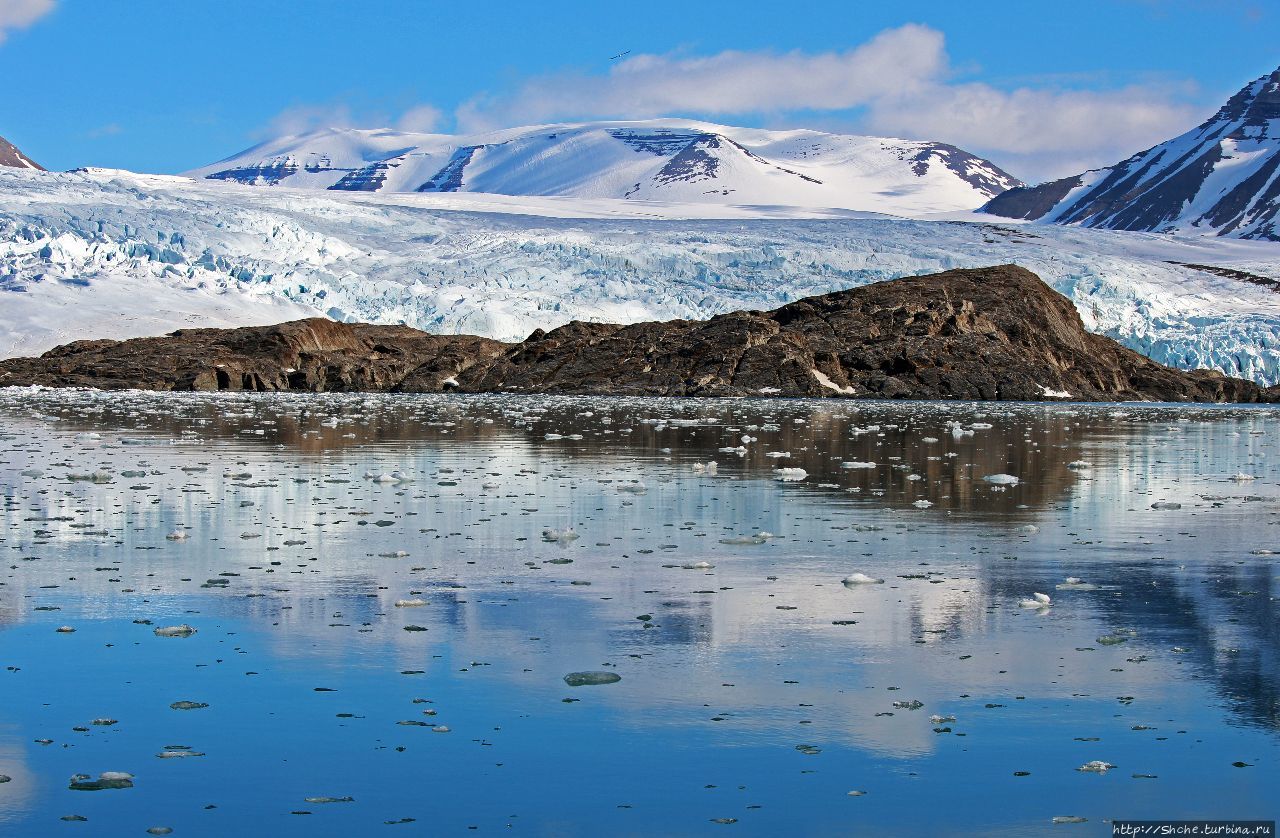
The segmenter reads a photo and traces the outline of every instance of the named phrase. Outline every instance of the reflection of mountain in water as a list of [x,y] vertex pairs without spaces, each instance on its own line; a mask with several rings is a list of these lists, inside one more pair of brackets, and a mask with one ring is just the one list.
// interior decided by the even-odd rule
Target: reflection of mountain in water
[[[1256,514],[1238,505],[1150,521],[1148,492],[1174,490],[1190,505],[1201,472],[1239,469],[1224,431],[1253,427],[1257,412],[1206,411],[1175,435],[1160,411],[1028,406],[993,411],[957,405],[864,405],[842,411],[802,402],[677,402],[656,400],[114,397],[59,394],[0,404],[8,437],[0,440],[0,520],[11,566],[0,592],[0,622],[25,622],[36,603],[60,602],[83,619],[180,615],[189,607],[270,627],[280,655],[326,657],[329,664],[379,665],[385,652],[417,670],[441,643],[517,672],[635,655],[703,659],[722,677],[682,685],[687,695],[715,703],[721,681],[740,683],[735,704],[767,706],[786,694],[753,676],[744,656],[849,680],[870,660],[892,679],[920,691],[1036,689],[1064,696],[1087,691],[1109,659],[1081,654],[1062,672],[1041,652],[1048,632],[1064,626],[1089,638],[1123,626],[1139,631],[1128,647],[1153,659],[1130,667],[1136,680],[1188,674],[1210,681],[1241,719],[1276,730],[1280,679],[1273,561],[1247,555],[1248,539],[1257,539]],[[1008,678],[949,662],[961,648],[997,650],[1022,665]],[[1049,590],[1059,602],[1044,620],[1015,604],[1034,590]],[[1112,587],[1065,597],[1050,588],[1071,573]],[[856,736],[892,751],[911,732],[866,727]],[[417,478],[404,486],[372,484],[362,473],[400,466]],[[577,526],[584,537],[568,546],[540,541],[542,526]],[[885,577],[885,585],[846,591],[838,581],[854,569]],[[759,528],[784,536],[761,545],[723,545],[719,540]],[[884,708],[852,693],[838,698],[851,721]],[[67,472],[109,470],[113,483],[66,482]],[[771,478],[775,467],[805,468],[807,480],[782,485]],[[627,700],[659,700],[668,683],[637,686]],[[1017,474],[1020,484],[995,492],[982,475]],[[188,543],[167,543],[163,535],[179,523],[192,527]],[[1171,528],[1202,536],[1198,541],[1158,542]],[[619,483],[639,479],[647,485],[643,494],[618,492]],[[695,474],[693,463],[719,462],[717,476]],[[32,462],[47,470],[45,479],[17,475]],[[395,608],[408,595],[428,601],[422,609]],[[1096,465],[1088,474],[1067,467],[1084,456]],[[224,591],[200,586],[218,575],[229,581]],[[876,462],[876,470],[841,469],[852,461]],[[746,455],[720,452],[747,437]],[[702,559],[715,569],[684,569]],[[1013,531],[1030,522],[1040,534]],[[481,488],[496,473],[499,489]]]

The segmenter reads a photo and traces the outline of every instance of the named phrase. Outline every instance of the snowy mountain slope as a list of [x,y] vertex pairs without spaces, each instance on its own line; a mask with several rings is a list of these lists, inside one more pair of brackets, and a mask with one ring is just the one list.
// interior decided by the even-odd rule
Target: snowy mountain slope
[[1185,134],[1140,153],[1114,166],[1036,186],[1013,189],[993,199],[981,211],[997,216],[1112,229],[1191,232],[1241,238],[1280,241],[1280,69],[1245,86],[1210,119]]
[[383,192],[482,192],[495,194],[844,208],[907,215],[972,209],[1019,182],[991,163],[946,144],[831,134],[808,130],[774,131],[736,128],[686,120],[665,119],[526,127],[470,136],[404,133],[387,130],[328,129],[268,142],[188,175],[258,185],[285,185],[293,188]]
[[4,138],[0,136],[0,166],[9,167],[40,170],[44,168],[33,161],[24,154],[15,146]]
[[[409,325],[443,333],[473,333],[511,340],[576,319],[618,322],[705,316],[736,309],[769,308],[799,297],[901,276],[1012,262],[1030,268],[1074,301],[1088,327],[1175,367],[1212,367],[1267,383],[1280,381],[1280,296],[1268,287],[1171,262],[1227,268],[1280,280],[1280,249],[1272,243],[1120,233],[1073,228],[855,218],[783,219],[779,210],[603,200],[446,194],[376,194],[253,188],[220,182],[113,172],[49,173],[0,169],[0,355],[34,354],[72,339],[158,334],[184,325],[268,323],[305,315]],[[731,218],[694,217],[716,209]],[[138,314],[158,306],[169,313],[161,316]]]

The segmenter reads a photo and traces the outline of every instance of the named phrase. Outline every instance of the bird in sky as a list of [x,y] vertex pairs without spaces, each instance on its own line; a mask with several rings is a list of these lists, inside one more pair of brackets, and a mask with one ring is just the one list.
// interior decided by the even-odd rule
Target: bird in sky
[[609,59],[610,61],[614,61],[619,59],[631,53],[630,48],[614,56]]

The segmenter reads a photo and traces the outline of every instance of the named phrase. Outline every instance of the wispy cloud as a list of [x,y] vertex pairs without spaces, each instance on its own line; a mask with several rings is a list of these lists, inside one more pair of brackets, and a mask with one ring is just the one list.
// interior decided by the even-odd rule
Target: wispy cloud
[[457,109],[457,123],[462,130],[480,130],[556,120],[669,116],[756,117],[773,124],[819,118],[830,128],[836,122],[848,130],[945,141],[991,157],[1031,180],[1070,174],[1084,167],[1109,164],[1188,128],[1198,115],[1185,85],[1154,83],[1085,90],[1048,80],[1011,89],[963,80],[948,56],[943,32],[915,23],[886,30],[865,43],[843,51],[818,53],[729,51],[703,57],[676,55],[639,55],[616,65],[607,73],[564,72],[527,79],[510,90],[476,96]]
[[27,28],[45,16],[52,12],[55,6],[55,0],[0,0],[0,44],[4,41],[9,31]]

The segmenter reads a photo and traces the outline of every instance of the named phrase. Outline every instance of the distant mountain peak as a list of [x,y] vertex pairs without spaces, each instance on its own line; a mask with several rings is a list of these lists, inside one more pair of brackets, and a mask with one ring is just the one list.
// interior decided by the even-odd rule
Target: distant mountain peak
[[642,200],[686,203],[823,207],[912,215],[969,210],[1020,182],[990,162],[947,144],[796,130],[778,131],[739,128],[679,118],[531,126],[471,135],[414,134],[387,130],[325,129],[264,143],[190,175],[251,185],[370,192],[484,192],[509,195]]
[[0,136],[0,166],[43,170],[43,167],[33,161],[14,145]]
[[1186,133],[1112,166],[1032,187],[1015,188],[995,197],[981,211],[999,216],[1121,230],[1200,233],[1241,238],[1280,241],[1280,73],[1279,69],[1250,83],[1231,97],[1212,117]]

